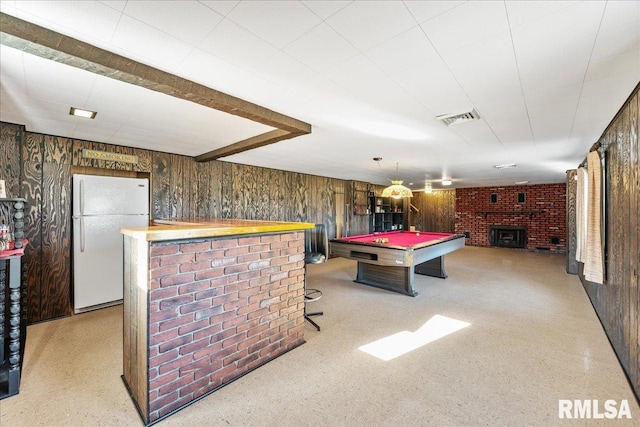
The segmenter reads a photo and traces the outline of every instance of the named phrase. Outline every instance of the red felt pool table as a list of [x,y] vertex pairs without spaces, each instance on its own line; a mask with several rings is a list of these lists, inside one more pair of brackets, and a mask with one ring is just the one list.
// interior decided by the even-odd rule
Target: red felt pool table
[[414,286],[414,273],[443,278],[447,277],[444,268],[444,255],[464,247],[465,241],[464,235],[445,233],[398,231],[354,236],[330,240],[330,255],[353,259],[358,261],[358,265],[356,282],[365,284],[413,296],[417,295]]

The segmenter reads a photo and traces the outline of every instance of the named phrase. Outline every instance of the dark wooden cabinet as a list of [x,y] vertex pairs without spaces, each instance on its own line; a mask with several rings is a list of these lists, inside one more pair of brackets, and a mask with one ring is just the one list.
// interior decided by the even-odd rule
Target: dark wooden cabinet
[[16,239],[11,248],[0,252],[0,400],[10,396],[18,394],[20,382],[22,362],[26,337],[26,312],[24,302],[25,294],[22,282],[22,259],[26,242],[23,238],[23,219],[24,199],[0,199],[0,203],[4,205],[10,205],[13,211],[11,216],[12,221],[13,233]]
[[406,199],[397,199],[385,197],[371,196],[369,206],[370,213],[369,224],[369,233],[403,230],[407,228],[408,219],[407,212],[407,203]]

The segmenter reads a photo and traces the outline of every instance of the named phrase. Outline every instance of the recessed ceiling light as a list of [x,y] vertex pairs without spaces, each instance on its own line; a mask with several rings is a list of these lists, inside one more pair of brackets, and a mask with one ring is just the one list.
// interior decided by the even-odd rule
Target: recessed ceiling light
[[523,181],[520,181],[514,183],[517,185],[524,185],[529,183],[529,181],[527,180]]
[[444,179],[441,181],[442,185],[443,185],[447,186],[452,184],[452,181],[448,179]]
[[70,110],[69,114],[75,116],[92,119],[96,118],[97,112],[82,109],[74,107],[71,107]]
[[499,169],[510,168],[515,168],[516,166],[516,164],[510,163],[512,164],[506,164],[496,165],[493,167]]

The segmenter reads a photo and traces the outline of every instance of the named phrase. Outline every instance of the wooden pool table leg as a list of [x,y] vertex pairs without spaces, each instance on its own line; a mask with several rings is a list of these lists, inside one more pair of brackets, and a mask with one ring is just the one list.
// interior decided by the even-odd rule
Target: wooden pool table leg
[[440,256],[428,261],[422,263],[415,266],[415,273],[444,279],[448,277],[447,276],[444,267],[444,256]]

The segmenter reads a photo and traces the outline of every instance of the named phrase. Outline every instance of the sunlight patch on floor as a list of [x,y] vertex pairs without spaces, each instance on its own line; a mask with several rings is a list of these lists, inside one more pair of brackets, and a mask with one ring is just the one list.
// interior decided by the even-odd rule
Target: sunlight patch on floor
[[415,332],[403,331],[400,332],[359,347],[360,350],[385,361],[391,360],[436,340],[466,327],[471,324],[466,322],[439,315],[435,315]]

